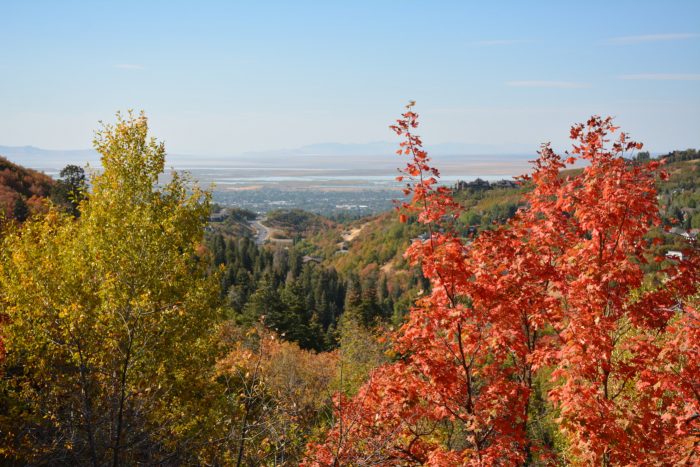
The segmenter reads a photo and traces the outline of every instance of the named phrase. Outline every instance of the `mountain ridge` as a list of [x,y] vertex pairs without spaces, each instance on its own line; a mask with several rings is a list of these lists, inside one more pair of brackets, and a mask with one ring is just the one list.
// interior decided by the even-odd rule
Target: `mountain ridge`
[[[244,152],[227,156],[215,156],[171,153],[167,155],[167,163],[177,168],[184,166],[217,165],[223,166],[238,165],[244,166],[255,165],[315,166],[319,164],[324,166],[353,167],[370,163],[395,164],[394,156],[398,146],[388,141],[376,141],[368,143],[317,143],[294,148]],[[30,145],[20,146],[12,146],[0,145],[0,154],[15,162],[31,168],[59,168],[69,164],[98,166],[101,157],[94,149],[47,149]],[[490,159],[494,157],[510,160],[524,160],[532,158],[534,153],[516,145],[487,145],[460,143],[442,143],[433,145],[425,145],[428,152],[446,162],[458,159]]]

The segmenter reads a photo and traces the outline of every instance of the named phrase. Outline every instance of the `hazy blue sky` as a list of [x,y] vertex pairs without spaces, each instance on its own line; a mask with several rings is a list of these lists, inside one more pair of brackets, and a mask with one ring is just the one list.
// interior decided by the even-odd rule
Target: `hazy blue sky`
[[536,148],[540,141],[564,142],[570,124],[594,113],[615,115],[619,124],[654,151],[700,146],[700,1],[454,1],[219,1],[0,1],[0,145],[31,145],[60,149],[89,147],[98,120],[112,120],[116,109],[146,109],[155,134],[166,141],[170,153],[223,155],[252,150],[295,147],[318,142],[365,142],[393,139],[387,127],[409,99],[417,100],[427,142],[514,143]]

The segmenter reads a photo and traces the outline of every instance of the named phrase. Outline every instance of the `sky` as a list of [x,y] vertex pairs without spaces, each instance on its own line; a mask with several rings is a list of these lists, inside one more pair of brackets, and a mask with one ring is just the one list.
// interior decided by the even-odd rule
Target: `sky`
[[425,142],[537,146],[547,140],[563,148],[570,125],[594,114],[615,116],[618,124],[653,152],[700,146],[700,1],[488,1],[261,1],[40,1],[0,0],[0,145],[31,145],[51,149],[88,149],[99,121],[113,121],[116,110],[145,110],[155,136],[164,141],[170,153],[218,156],[328,142],[357,143],[394,140],[388,128],[409,100],[416,100]]

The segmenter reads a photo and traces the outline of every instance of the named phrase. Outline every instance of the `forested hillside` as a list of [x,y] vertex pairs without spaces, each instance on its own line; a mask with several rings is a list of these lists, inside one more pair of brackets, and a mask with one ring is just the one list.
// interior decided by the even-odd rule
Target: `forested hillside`
[[[0,460],[9,465],[509,465],[693,465],[698,462],[700,407],[697,383],[700,372],[697,297],[700,269],[696,248],[700,188],[700,166],[691,149],[652,159],[607,120],[596,117],[572,128],[573,154],[562,158],[545,145],[530,175],[516,183],[476,181],[443,187],[416,135],[417,116],[410,107],[394,128],[403,139],[398,165],[409,159],[402,175],[413,198],[396,212],[344,223],[294,209],[271,212],[263,222],[286,239],[256,243],[254,212],[211,205],[210,194],[176,173],[168,184],[157,184],[165,163],[165,146],[150,137],[144,115],[124,115],[97,132],[96,143],[104,168],[87,180],[81,169],[69,165],[57,181],[7,162],[4,181],[19,197],[43,197],[40,208],[1,225],[0,304],[2,347],[0,390]],[[584,168],[570,169],[575,157],[587,162]]]
[[279,230],[288,238],[297,238],[324,231],[333,227],[334,223],[322,216],[296,209],[294,210],[278,210],[268,213],[267,218],[267,225]]
[[32,215],[45,213],[48,209],[48,200],[75,216],[79,215],[78,204],[86,196],[87,184],[84,168],[69,164],[60,171],[59,178],[55,180],[43,173],[15,164],[0,156],[0,225],[3,220],[22,222]]
[[[418,267],[411,267],[404,253],[414,239],[427,239],[427,229],[411,215],[403,224],[393,212],[339,225],[314,214],[297,211],[274,211],[265,224],[283,230],[285,237],[298,239],[292,244],[270,242],[262,248],[254,244],[250,233],[236,236],[220,232],[210,236],[208,241],[217,265],[224,265],[223,293],[237,316],[249,322],[264,315],[269,326],[306,348],[330,350],[337,345],[336,330],[339,318],[346,309],[353,309],[361,315],[362,322],[369,327],[381,322],[399,325],[414,299],[430,287]],[[688,237],[699,234],[693,219],[700,218],[700,176],[699,160],[676,160],[661,155],[670,178],[658,181],[659,203],[663,225],[650,231],[646,237],[658,239],[652,248],[655,256],[664,257],[668,252],[681,250],[687,246]],[[481,180],[461,182],[450,189],[463,210],[452,226],[467,243],[484,230],[492,230],[512,218],[518,209],[525,206],[523,195],[532,190],[532,185],[505,181],[491,183]],[[664,263],[652,262],[645,268],[649,271],[663,267]],[[580,175],[581,169],[566,170],[563,176]],[[246,225],[243,217],[237,225]],[[693,154],[679,151],[675,154]]]
[[49,176],[31,169],[27,169],[11,162],[0,156],[0,217],[12,218],[21,221],[25,220],[31,213],[42,210],[42,199],[48,197],[55,182]]

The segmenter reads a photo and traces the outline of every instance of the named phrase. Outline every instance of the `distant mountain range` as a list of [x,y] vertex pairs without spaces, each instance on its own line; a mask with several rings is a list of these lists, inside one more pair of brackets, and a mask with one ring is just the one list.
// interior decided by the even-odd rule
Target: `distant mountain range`
[[[249,152],[228,156],[208,156],[168,154],[167,164],[175,168],[219,167],[297,167],[327,169],[351,169],[365,167],[370,163],[374,169],[397,167],[396,143],[380,141],[362,144],[327,143],[307,145],[299,148]],[[513,145],[491,145],[452,143],[445,143],[425,146],[429,153],[438,162],[448,163],[473,161],[516,162],[533,158],[534,153],[523,146]],[[92,149],[62,150],[45,149],[32,146],[0,146],[0,155],[26,167],[45,169],[59,169],[69,164],[99,166],[100,160],[99,154]]]
[[83,166],[88,163],[92,165],[98,165],[100,158],[96,151],[90,149],[76,150],[51,150],[39,148],[32,146],[0,146],[0,156],[3,156],[12,161],[25,167],[34,168],[61,168],[69,164],[74,164]]

